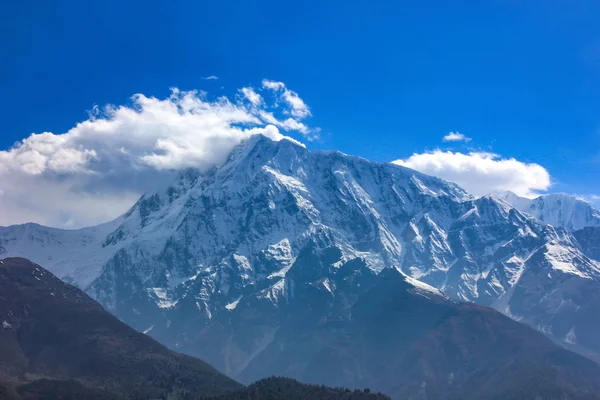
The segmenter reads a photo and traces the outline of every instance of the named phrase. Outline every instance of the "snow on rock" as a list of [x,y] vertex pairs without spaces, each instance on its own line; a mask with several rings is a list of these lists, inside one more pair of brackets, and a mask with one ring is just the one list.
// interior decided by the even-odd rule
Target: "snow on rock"
[[166,289],[164,288],[150,288],[150,291],[153,293],[156,298],[156,303],[158,307],[163,308],[170,308],[176,305],[178,300],[174,300],[170,299]]
[[439,290],[433,287],[418,280],[405,275],[405,280],[410,284],[415,287],[415,290],[422,293],[426,293],[433,294],[433,295],[445,297],[443,293]]
[[565,337],[565,342],[571,344],[575,344],[577,343],[575,331],[575,327],[574,327],[572,328],[571,328]]
[[225,307],[227,310],[231,310],[230,311],[235,309],[239,303],[243,296],[240,296],[232,302],[227,304]]
[[[577,275],[583,278],[591,278],[589,274],[584,270],[577,268],[576,264],[573,262],[573,258],[578,256],[578,253],[573,254],[574,250],[569,249],[552,242],[545,245],[547,250],[545,254],[548,261],[551,265],[553,269],[560,271],[567,274]],[[552,274],[547,274],[550,279]]]

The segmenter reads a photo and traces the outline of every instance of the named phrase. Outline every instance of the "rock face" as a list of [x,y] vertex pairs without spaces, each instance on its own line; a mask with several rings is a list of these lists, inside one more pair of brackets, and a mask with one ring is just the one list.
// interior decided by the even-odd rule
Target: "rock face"
[[39,266],[23,258],[6,258],[0,261],[0,379],[5,382],[7,398],[12,391],[12,397],[37,398],[154,398],[174,393],[181,389],[207,395],[219,395],[239,389],[240,385],[202,361],[170,351],[149,337],[135,331],[104,310],[100,305],[78,289],[64,283]]
[[[173,348],[201,356],[235,377],[250,379],[253,360],[266,358],[285,329],[302,332],[271,321],[292,320],[301,327],[305,318],[344,324],[352,322],[355,308],[364,288],[374,284],[382,270],[400,270],[407,284],[426,291],[434,287],[452,299],[475,302],[496,309],[582,351],[600,353],[600,265],[594,252],[585,250],[576,234],[541,222],[495,196],[475,198],[456,185],[397,165],[372,162],[337,152],[313,152],[285,140],[276,143],[258,135],[238,147],[224,164],[202,175],[192,169],[174,177],[172,185],[143,196],[128,213],[111,223],[77,231],[64,231],[32,225],[0,228],[0,251],[7,255],[26,254],[64,279],[78,285],[123,320]],[[306,304],[332,313],[312,315]],[[220,340],[228,332],[233,336],[225,346]],[[586,240],[596,244],[594,233]]]
[[582,251],[591,258],[597,261],[600,261],[600,227],[587,227],[576,231],[573,233],[582,248]]

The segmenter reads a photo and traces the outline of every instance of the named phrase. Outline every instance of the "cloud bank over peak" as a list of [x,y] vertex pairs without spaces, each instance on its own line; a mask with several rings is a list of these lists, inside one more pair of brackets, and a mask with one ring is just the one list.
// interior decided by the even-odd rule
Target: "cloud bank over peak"
[[492,192],[509,190],[520,196],[527,197],[535,197],[539,192],[548,190],[551,185],[550,173],[539,164],[522,162],[512,158],[503,158],[496,154],[485,152],[471,152],[467,154],[449,151],[438,150],[422,153],[416,153],[406,159],[400,159],[392,162],[427,174],[437,176],[456,183],[472,193],[479,196],[488,194]]
[[[98,223],[114,218],[126,210],[140,195],[177,170],[191,167],[206,169],[223,162],[235,146],[252,135],[262,134],[276,141],[285,138],[283,131],[307,139],[314,137],[319,132],[300,121],[310,115],[308,107],[296,93],[286,88],[282,82],[273,82],[278,85],[277,94],[270,103],[253,88],[242,88],[233,101],[226,97],[210,98],[206,92],[172,89],[169,97],[160,99],[142,94],[134,94],[129,105],[96,107],[90,113],[89,118],[63,133],[42,132],[32,134],[9,149],[0,151],[0,225],[34,222],[52,226],[74,228]],[[274,90],[266,86],[258,91]]]

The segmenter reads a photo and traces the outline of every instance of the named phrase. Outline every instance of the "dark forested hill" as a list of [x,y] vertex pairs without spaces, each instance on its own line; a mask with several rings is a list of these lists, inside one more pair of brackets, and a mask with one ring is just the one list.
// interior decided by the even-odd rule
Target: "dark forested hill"
[[362,390],[354,390],[335,388],[331,388],[319,385],[311,385],[303,384],[293,379],[287,378],[271,377],[259,381],[245,388],[226,395],[205,400],[304,400],[308,399],[315,400],[389,400],[388,396],[378,393],[371,393],[368,389]]
[[104,310],[101,306],[79,290],[64,283],[39,266],[23,258],[8,258],[0,261],[0,378],[5,384],[1,398],[18,395],[24,398],[65,398],[106,399],[115,397],[162,397],[182,388],[201,395],[218,395],[243,387],[201,360],[172,352],[151,338],[132,329]]

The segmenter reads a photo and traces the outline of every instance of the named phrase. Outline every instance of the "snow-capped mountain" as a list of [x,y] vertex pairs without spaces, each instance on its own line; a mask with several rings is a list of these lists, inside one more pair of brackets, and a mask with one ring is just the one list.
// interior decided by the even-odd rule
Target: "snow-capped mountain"
[[571,231],[583,253],[592,259],[600,262],[600,212],[583,199],[565,194],[549,194],[540,196],[534,199],[530,199],[518,196],[510,191],[498,192],[491,195],[508,203],[512,206],[543,223]]
[[[299,299],[302,295],[321,296],[332,311],[319,318],[349,319],[361,286],[368,286],[373,277],[389,267],[400,270],[409,286],[426,295],[439,291],[454,299],[477,302],[497,309],[544,332],[565,343],[600,352],[600,322],[595,316],[600,315],[600,263],[587,254],[572,233],[542,223],[494,196],[475,198],[455,184],[395,165],[374,162],[336,152],[311,151],[286,140],[277,143],[258,135],[239,146],[224,164],[202,175],[193,169],[180,174],[169,187],[144,195],[126,214],[109,224],[77,231],[65,231],[31,225],[0,228],[0,256],[26,255],[62,278],[80,286],[126,322],[169,345],[208,360],[234,376],[244,376],[252,360],[263,354],[279,333],[271,321],[305,315]],[[227,346],[198,345],[198,331],[205,340],[226,327],[224,320],[249,334],[235,337]]]
[[600,227],[600,211],[596,210],[590,203],[578,197],[566,194],[546,194],[533,199],[521,197],[509,191],[493,193],[494,196],[507,202],[519,210],[532,216],[542,222],[551,225],[573,231],[579,230],[588,227]]

